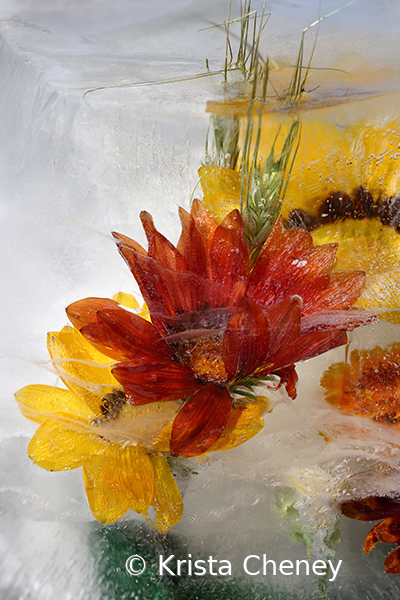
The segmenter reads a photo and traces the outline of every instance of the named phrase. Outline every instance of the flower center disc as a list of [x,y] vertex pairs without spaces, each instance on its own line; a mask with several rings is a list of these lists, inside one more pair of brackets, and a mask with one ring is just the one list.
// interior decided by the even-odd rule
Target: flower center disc
[[190,367],[199,378],[205,382],[212,382],[218,385],[226,383],[227,375],[222,357],[223,337],[223,333],[219,333],[205,337],[193,337],[189,339],[182,339],[173,343],[173,349],[179,361],[184,364]]

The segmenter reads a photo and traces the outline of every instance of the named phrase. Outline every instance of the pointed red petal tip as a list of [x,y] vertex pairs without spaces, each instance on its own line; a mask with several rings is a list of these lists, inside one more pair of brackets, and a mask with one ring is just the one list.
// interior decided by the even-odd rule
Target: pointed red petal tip
[[283,369],[277,371],[274,373],[280,377],[280,386],[283,385],[285,386],[288,396],[293,400],[297,398],[297,392],[296,385],[298,381],[298,376],[294,365],[291,365]]
[[226,388],[220,388],[211,383],[203,387],[184,403],[174,420],[170,445],[170,451],[173,456],[180,455],[190,457],[198,456],[205,453],[219,438],[227,425],[232,405],[232,398]]
[[143,210],[140,214],[141,221],[148,241],[148,253],[149,257],[153,258],[162,266],[173,271],[180,271],[184,272],[188,270],[187,265],[181,254],[169,240],[157,230],[150,214]]
[[97,312],[101,310],[120,308],[117,302],[111,299],[105,298],[89,298],[77,301],[69,305],[66,309],[67,315],[73,325],[79,330],[85,325],[97,322]]
[[143,227],[145,229],[146,235],[149,231],[153,232],[155,230],[154,221],[151,215],[146,211],[141,211],[140,213],[140,217]]
[[123,257],[125,258],[124,250],[127,251],[131,251],[136,252],[144,256],[147,256],[147,251],[138,243],[127,236],[116,232],[111,232]]
[[400,574],[400,548],[396,548],[387,556],[384,562],[384,566],[386,570],[386,573],[391,574]]

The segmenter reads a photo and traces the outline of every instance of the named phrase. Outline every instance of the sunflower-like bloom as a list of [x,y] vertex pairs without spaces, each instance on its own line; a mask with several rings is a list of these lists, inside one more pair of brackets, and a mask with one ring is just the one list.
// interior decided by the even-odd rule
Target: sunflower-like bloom
[[370,321],[372,317],[350,309],[362,291],[365,277],[363,272],[332,273],[337,245],[313,246],[310,234],[300,229],[284,231],[279,221],[260,252],[254,267],[250,268],[249,251],[240,213],[235,209],[218,225],[207,213],[199,201],[194,201],[190,214],[181,209],[182,233],[176,248],[157,231],[149,214],[142,212],[141,217],[148,241],[148,252],[124,235],[114,233],[119,250],[137,281],[152,318],[149,322],[106,299],[88,299],[79,301],[66,308],[70,320],[101,353],[117,361],[112,373],[124,389],[128,403],[135,406],[158,402],[180,402],[180,407],[172,426],[170,450],[173,455],[196,456],[210,450],[220,437],[238,406],[238,393],[253,398],[252,386],[271,374],[277,374],[286,385],[290,396],[295,397],[296,376],[294,362],[317,355],[346,342],[346,330]]
[[378,541],[387,543],[396,544],[397,547],[391,551],[384,561],[384,566],[387,573],[400,574],[400,496],[395,496],[391,497],[387,496],[370,496],[363,499],[346,502],[341,505],[341,512],[347,517],[363,521],[383,520],[373,527],[366,538],[364,546],[364,552],[368,554],[376,545]]
[[[400,165],[400,122],[397,109],[398,95],[383,99],[374,99],[340,108],[336,106],[301,112],[301,137],[282,206],[283,223],[290,227],[299,226],[310,232],[316,244],[339,243],[334,270],[364,270],[367,276],[365,290],[356,305],[362,308],[389,310],[380,313],[381,318],[394,322],[400,322]],[[240,171],[208,165],[199,170],[205,205],[219,221],[231,210],[240,205],[241,175]],[[268,156],[272,141],[277,137],[277,148],[282,147],[291,125],[274,114],[265,114],[263,118],[260,134],[260,155]],[[230,114],[240,118],[245,122],[247,105],[236,102],[226,105],[210,104],[210,111],[216,114]]]
[[137,408],[127,405],[125,395],[111,372],[109,358],[101,354],[72,327],[65,327],[61,332],[48,334],[48,347],[54,365],[68,389],[41,385],[30,385],[19,390],[16,395],[22,414],[40,424],[28,447],[28,455],[39,466],[49,471],[60,471],[83,467],[83,475],[88,501],[92,512],[96,519],[103,523],[114,523],[130,509],[146,516],[151,505],[155,512],[155,522],[146,519],[163,534],[182,517],[182,500],[166,458],[160,451],[165,450],[165,443],[157,442],[157,437],[174,417],[178,407],[176,403],[160,404]]
[[399,426],[400,420],[400,343],[395,343],[383,349],[378,346],[371,350],[353,350],[348,363],[335,363],[322,375],[321,384],[325,391],[325,400],[352,415],[367,417],[379,422]]

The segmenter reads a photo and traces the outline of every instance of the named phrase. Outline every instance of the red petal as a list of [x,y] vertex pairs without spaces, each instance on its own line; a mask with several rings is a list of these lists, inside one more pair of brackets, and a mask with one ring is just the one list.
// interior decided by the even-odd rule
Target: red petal
[[391,543],[400,543],[400,515],[396,514],[387,518],[383,521],[374,527],[376,537],[382,542]]
[[97,322],[85,325],[80,332],[105,355],[115,359],[124,361],[136,358],[168,359],[173,360],[173,355],[172,351],[153,325],[144,319],[119,307],[113,310],[102,310],[97,313]]
[[319,311],[325,309],[338,310],[349,309],[357,300],[360,296],[364,288],[366,277],[365,273],[360,271],[352,271],[350,272],[338,272],[331,275],[329,285],[322,295],[313,302],[311,302],[308,308],[308,313]]
[[282,352],[300,338],[300,330],[302,303],[301,298],[296,296],[288,300],[280,303],[266,311],[271,324],[270,343],[270,357]]
[[140,217],[148,240],[148,256],[155,259],[161,266],[174,271],[188,271],[187,266],[185,261],[177,249],[162,234],[158,232],[154,225],[151,215],[145,211],[141,211]]
[[[139,286],[143,297],[148,307],[154,324],[161,332],[165,332],[165,328],[162,324],[162,315],[174,315],[191,309],[190,275],[172,271],[161,266],[157,261],[150,257],[143,255],[132,248],[127,248],[126,245],[118,243],[118,247],[120,252],[126,261]],[[155,315],[159,315],[158,319]]]
[[[162,334],[175,332],[174,325],[174,317],[186,313],[192,313],[209,307],[213,304],[209,299],[214,297],[214,303],[217,307],[223,295],[221,291],[222,286],[218,283],[202,277],[195,273],[174,271],[164,267],[151,257],[145,256],[131,249],[130,251],[128,264],[140,288],[143,297],[148,307],[153,323]],[[194,313],[193,320],[197,317]]]
[[209,252],[217,225],[216,221],[212,218],[203,206],[200,200],[194,199],[191,210],[191,215],[193,218],[197,229],[202,237],[205,249],[207,253]]
[[306,231],[299,228],[283,231],[280,218],[274,227],[263,248],[250,278],[248,289],[248,295],[261,305],[270,306],[295,295],[301,296],[305,304],[321,293],[329,285],[329,275],[334,263],[337,248],[337,244],[331,244],[313,247],[312,238]]
[[182,400],[193,395],[202,385],[196,377],[190,368],[179,363],[156,361],[145,364],[131,363],[120,364],[112,371],[117,380],[123,385],[126,395],[128,403],[135,405],[139,405],[159,401],[169,401]]
[[377,536],[375,534],[375,525],[368,534],[365,541],[363,549],[366,554],[370,554],[368,553],[375,547],[379,540]]
[[189,244],[190,238],[190,229],[192,218],[190,214],[186,210],[179,206],[179,214],[181,222],[182,228],[181,234],[177,244],[177,249],[185,259],[185,247]]
[[187,213],[184,209],[180,208],[180,216],[182,224],[182,232],[177,246],[188,266],[189,270],[204,277],[211,278],[211,273],[209,257],[204,244],[203,239],[195,224],[193,217]]
[[347,336],[345,331],[341,330],[333,330],[329,331],[315,332],[301,337],[294,343],[280,350],[270,359],[273,364],[269,371],[274,373],[283,368],[299,361],[308,359],[319,355],[339,346],[347,343]]
[[[374,526],[367,536],[364,545],[364,552],[368,554],[378,541],[389,543],[393,543],[400,544],[400,516],[398,514],[387,518]],[[389,572],[395,573],[398,566],[396,563],[396,557],[394,557],[393,562],[388,556],[384,563],[388,573]],[[393,570],[388,570],[392,566]]]
[[87,298],[75,302],[69,305],[66,309],[67,316],[75,327],[79,330],[85,325],[89,323],[97,323],[97,312],[101,310],[112,309],[119,309],[118,303],[113,300],[106,298]]
[[399,574],[400,572],[400,548],[396,548],[387,556],[384,562],[384,566],[386,570],[386,573]]
[[135,241],[125,235],[114,232],[112,234],[116,241],[120,252],[124,257],[129,265],[129,257],[131,252],[139,253],[144,256],[147,256],[147,251],[139,244]]
[[298,376],[296,371],[294,365],[291,365],[283,369],[276,371],[275,370],[275,374],[279,376],[281,380],[280,385],[285,385],[288,394],[290,398],[295,399],[297,395],[296,385],[298,380]]
[[246,289],[249,272],[249,256],[246,237],[245,237],[242,218],[238,210],[233,210],[216,229],[214,235],[210,250],[210,255],[212,275],[213,280],[222,284],[222,296],[218,300],[218,305],[232,306],[244,295]]
[[396,514],[400,514],[400,498],[394,498],[375,496],[371,496],[358,500],[354,500],[342,503],[340,508],[343,515],[350,518],[363,521],[371,521],[388,517]]
[[304,335],[313,331],[320,331],[330,329],[344,329],[350,331],[357,327],[368,324],[377,320],[376,316],[372,310],[360,310],[352,309],[350,310],[332,310],[320,311],[307,316],[303,317],[301,321],[301,334]]
[[172,455],[195,456],[203,454],[217,441],[224,430],[228,421],[232,404],[232,399],[226,388],[217,387],[212,382],[203,387],[183,405],[175,418],[172,431],[170,450]]
[[269,353],[270,345],[270,326],[268,318],[258,305],[250,299],[245,296],[240,302],[225,331],[223,342],[223,358],[228,379],[242,379],[256,373],[257,369],[263,365]]

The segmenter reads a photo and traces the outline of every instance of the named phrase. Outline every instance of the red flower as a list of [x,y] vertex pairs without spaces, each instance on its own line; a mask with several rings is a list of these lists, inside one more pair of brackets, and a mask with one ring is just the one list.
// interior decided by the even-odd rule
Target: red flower
[[374,526],[367,536],[364,545],[364,552],[368,554],[374,548],[378,541],[395,544],[399,547],[392,550],[386,558],[384,564],[387,573],[400,574],[400,497],[371,496],[364,499],[346,502],[341,505],[341,510],[344,515],[350,518],[365,521],[370,521],[380,519],[385,519]]
[[111,300],[87,299],[69,305],[67,314],[84,336],[106,355],[118,361],[112,373],[123,386],[129,403],[136,405],[160,401],[182,400],[183,404],[174,421],[171,442],[171,454],[193,456],[204,453],[220,436],[226,425],[232,408],[234,387],[250,378],[260,378],[272,373],[279,375],[292,398],[296,395],[295,385],[297,378],[293,363],[317,355],[347,342],[345,331],[370,321],[371,316],[356,310],[349,310],[362,292],[366,275],[361,272],[332,273],[337,244],[313,247],[311,235],[301,229],[283,231],[279,220],[262,248],[254,267],[250,267],[249,253],[241,216],[237,210],[232,211],[218,227],[199,201],[195,200],[190,214],[181,209],[182,233],[176,248],[157,231],[149,214],[142,212],[141,217],[148,241],[148,251],[126,236],[114,233],[119,250],[137,281],[150,313],[151,323],[125,310]]

